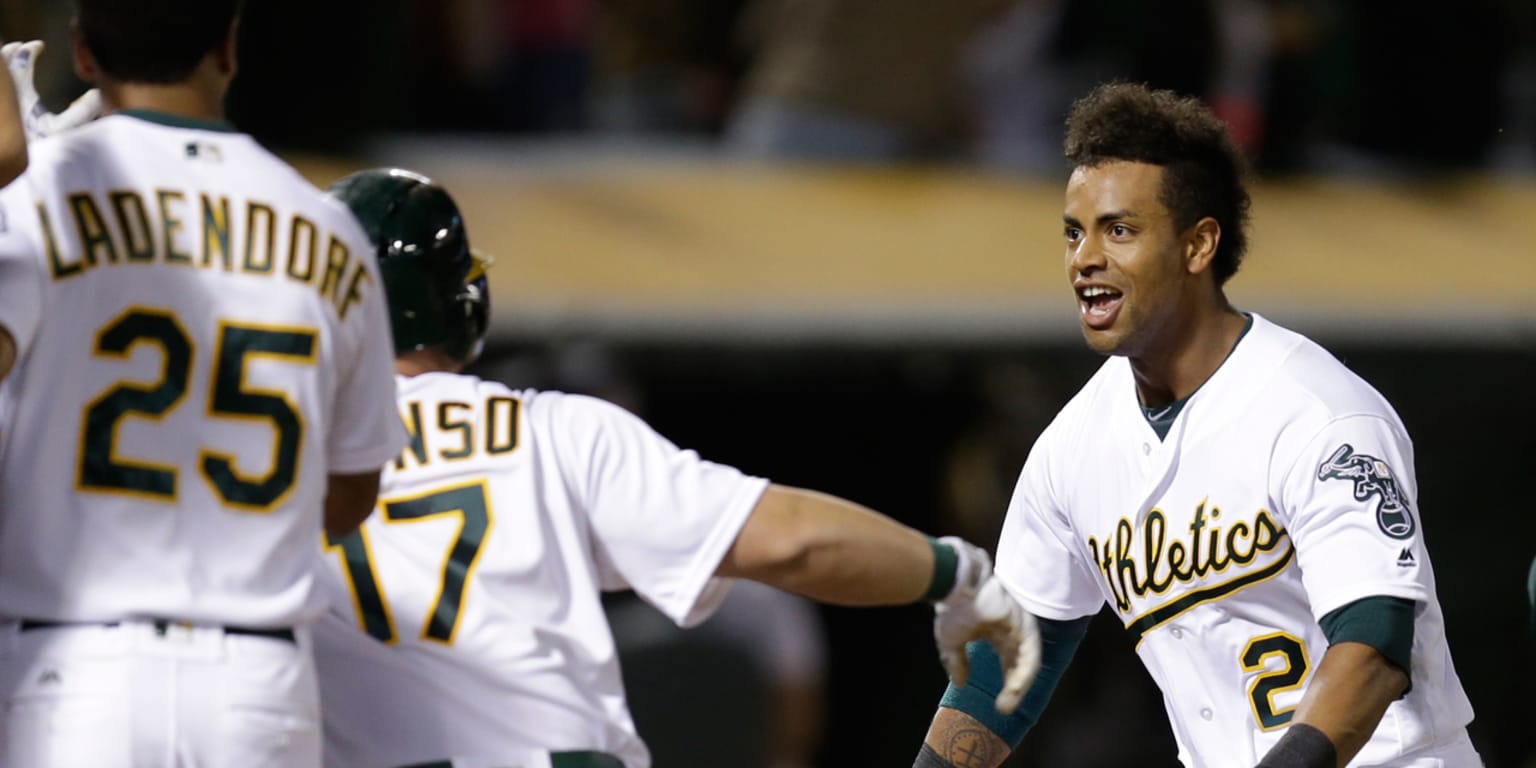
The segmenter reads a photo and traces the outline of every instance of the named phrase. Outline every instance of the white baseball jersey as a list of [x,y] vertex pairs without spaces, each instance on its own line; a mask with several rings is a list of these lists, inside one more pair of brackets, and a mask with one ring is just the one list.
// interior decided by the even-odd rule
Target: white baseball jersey
[[[1315,343],[1253,315],[1253,325],[1224,363],[1186,403],[1162,441],[1141,412],[1128,359],[1110,358],[1038,439],[1025,465],[1007,516],[998,551],[997,574],[1022,605],[1038,616],[1062,621],[1096,613],[1107,602],[1138,641],[1138,652],[1163,693],[1185,766],[1252,766],[1280,738],[1328,645],[1318,621],[1329,612],[1366,596],[1390,596],[1416,601],[1410,693],[1391,704],[1371,740],[1351,766],[1478,765],[1464,734],[1473,713],[1452,667],[1419,516],[1411,441],[1397,415],[1379,394]],[[1448,762],[1415,762],[1431,754]]]
[[24,357],[5,383],[6,419],[0,434],[0,616],[67,622],[108,622],[135,616],[261,627],[299,624],[323,611],[313,541],[321,523],[327,474],[374,471],[394,457],[406,438],[394,404],[393,356],[383,290],[368,240],[346,207],[328,198],[246,135],[162,115],[119,113],[32,146],[29,172],[0,193],[0,323],[18,340]]
[[415,440],[386,471],[378,512],[352,538],[329,542],[335,608],[315,626],[325,723],[327,766],[393,766],[453,758],[458,765],[544,765],[549,751],[592,750],[616,755],[630,768],[644,768],[651,762],[628,713],[614,644],[600,601],[601,590],[631,588],[679,624],[692,626],[715,609],[729,584],[713,575],[767,484],[679,449],[628,412],[600,400],[552,392],[516,391],[468,376],[434,372],[400,380],[401,413]]

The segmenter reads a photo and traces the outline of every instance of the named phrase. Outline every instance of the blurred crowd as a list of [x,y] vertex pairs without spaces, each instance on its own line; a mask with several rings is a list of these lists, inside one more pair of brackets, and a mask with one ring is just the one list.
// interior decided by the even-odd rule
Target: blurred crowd
[[[1264,170],[1536,169],[1536,4],[1521,0],[1400,3],[1388,0],[957,0],[462,0],[266,0],[250,5],[244,39],[246,67],[260,74],[237,86],[232,112],[243,127],[280,144],[333,148],[364,135],[389,132],[462,131],[538,135],[601,134],[714,142],[746,155],[855,161],[972,161],[994,169],[1031,171],[1058,168],[1060,123],[1071,100],[1096,82],[1119,77],[1204,97],[1230,122],[1236,135]],[[0,32],[12,38],[46,32],[59,42],[68,4],[51,0],[0,0]]]

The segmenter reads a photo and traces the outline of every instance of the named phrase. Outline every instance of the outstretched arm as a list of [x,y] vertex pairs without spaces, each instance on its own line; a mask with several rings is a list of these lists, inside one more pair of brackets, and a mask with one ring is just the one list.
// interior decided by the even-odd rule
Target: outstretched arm
[[[860,505],[826,494],[774,484],[767,488],[717,570],[718,576],[745,578],[823,602],[845,605],[897,605],[922,600],[935,576],[935,550],[923,534]],[[949,585],[954,583],[956,562],[950,561]]]
[[1005,663],[1008,671],[995,695],[1000,706],[1012,711],[1038,668],[1040,644],[1034,620],[1013,601],[991,575],[991,562],[985,551],[956,538],[931,539],[883,515],[835,496],[771,484],[760,498],[716,572],[720,576],[746,578],[824,602],[846,605],[892,605],[927,600],[935,602],[935,633],[941,660],[953,680],[966,680],[966,642],[985,639]]

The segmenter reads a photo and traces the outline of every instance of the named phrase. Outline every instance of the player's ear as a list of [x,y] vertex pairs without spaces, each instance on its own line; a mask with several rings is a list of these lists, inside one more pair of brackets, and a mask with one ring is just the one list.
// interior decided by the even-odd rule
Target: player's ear
[[1199,274],[1208,269],[1213,262],[1217,252],[1221,233],[1219,224],[1213,217],[1203,217],[1185,232],[1184,255],[1187,271],[1191,274]]
[[237,44],[239,28],[239,22],[237,18],[231,25],[227,36],[224,42],[215,52],[218,70],[222,75],[232,78],[237,70]]
[[71,42],[73,63],[76,74],[81,79],[89,83],[96,84],[101,74],[99,66],[85,42],[77,21],[71,23]]

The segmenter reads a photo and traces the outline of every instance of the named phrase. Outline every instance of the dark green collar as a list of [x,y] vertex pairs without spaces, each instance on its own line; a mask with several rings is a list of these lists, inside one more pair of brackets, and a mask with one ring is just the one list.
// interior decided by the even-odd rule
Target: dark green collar
[[[1191,394],[1164,406],[1155,408],[1150,408],[1144,405],[1140,406],[1145,418],[1160,440],[1165,440],[1168,432],[1182,409],[1195,392]],[[1246,322],[1232,349],[1234,350],[1253,326],[1253,315],[1245,314]],[[1230,358],[1232,351],[1230,349],[1227,358]]]
[[118,111],[112,114],[123,115],[150,122],[171,127],[229,133],[236,133],[234,126],[225,121],[208,120],[186,116],[150,110],[130,109]]
[[1145,418],[1160,440],[1164,440],[1172,425],[1189,398],[1185,397],[1160,408],[1150,408],[1146,406],[1140,406]]

